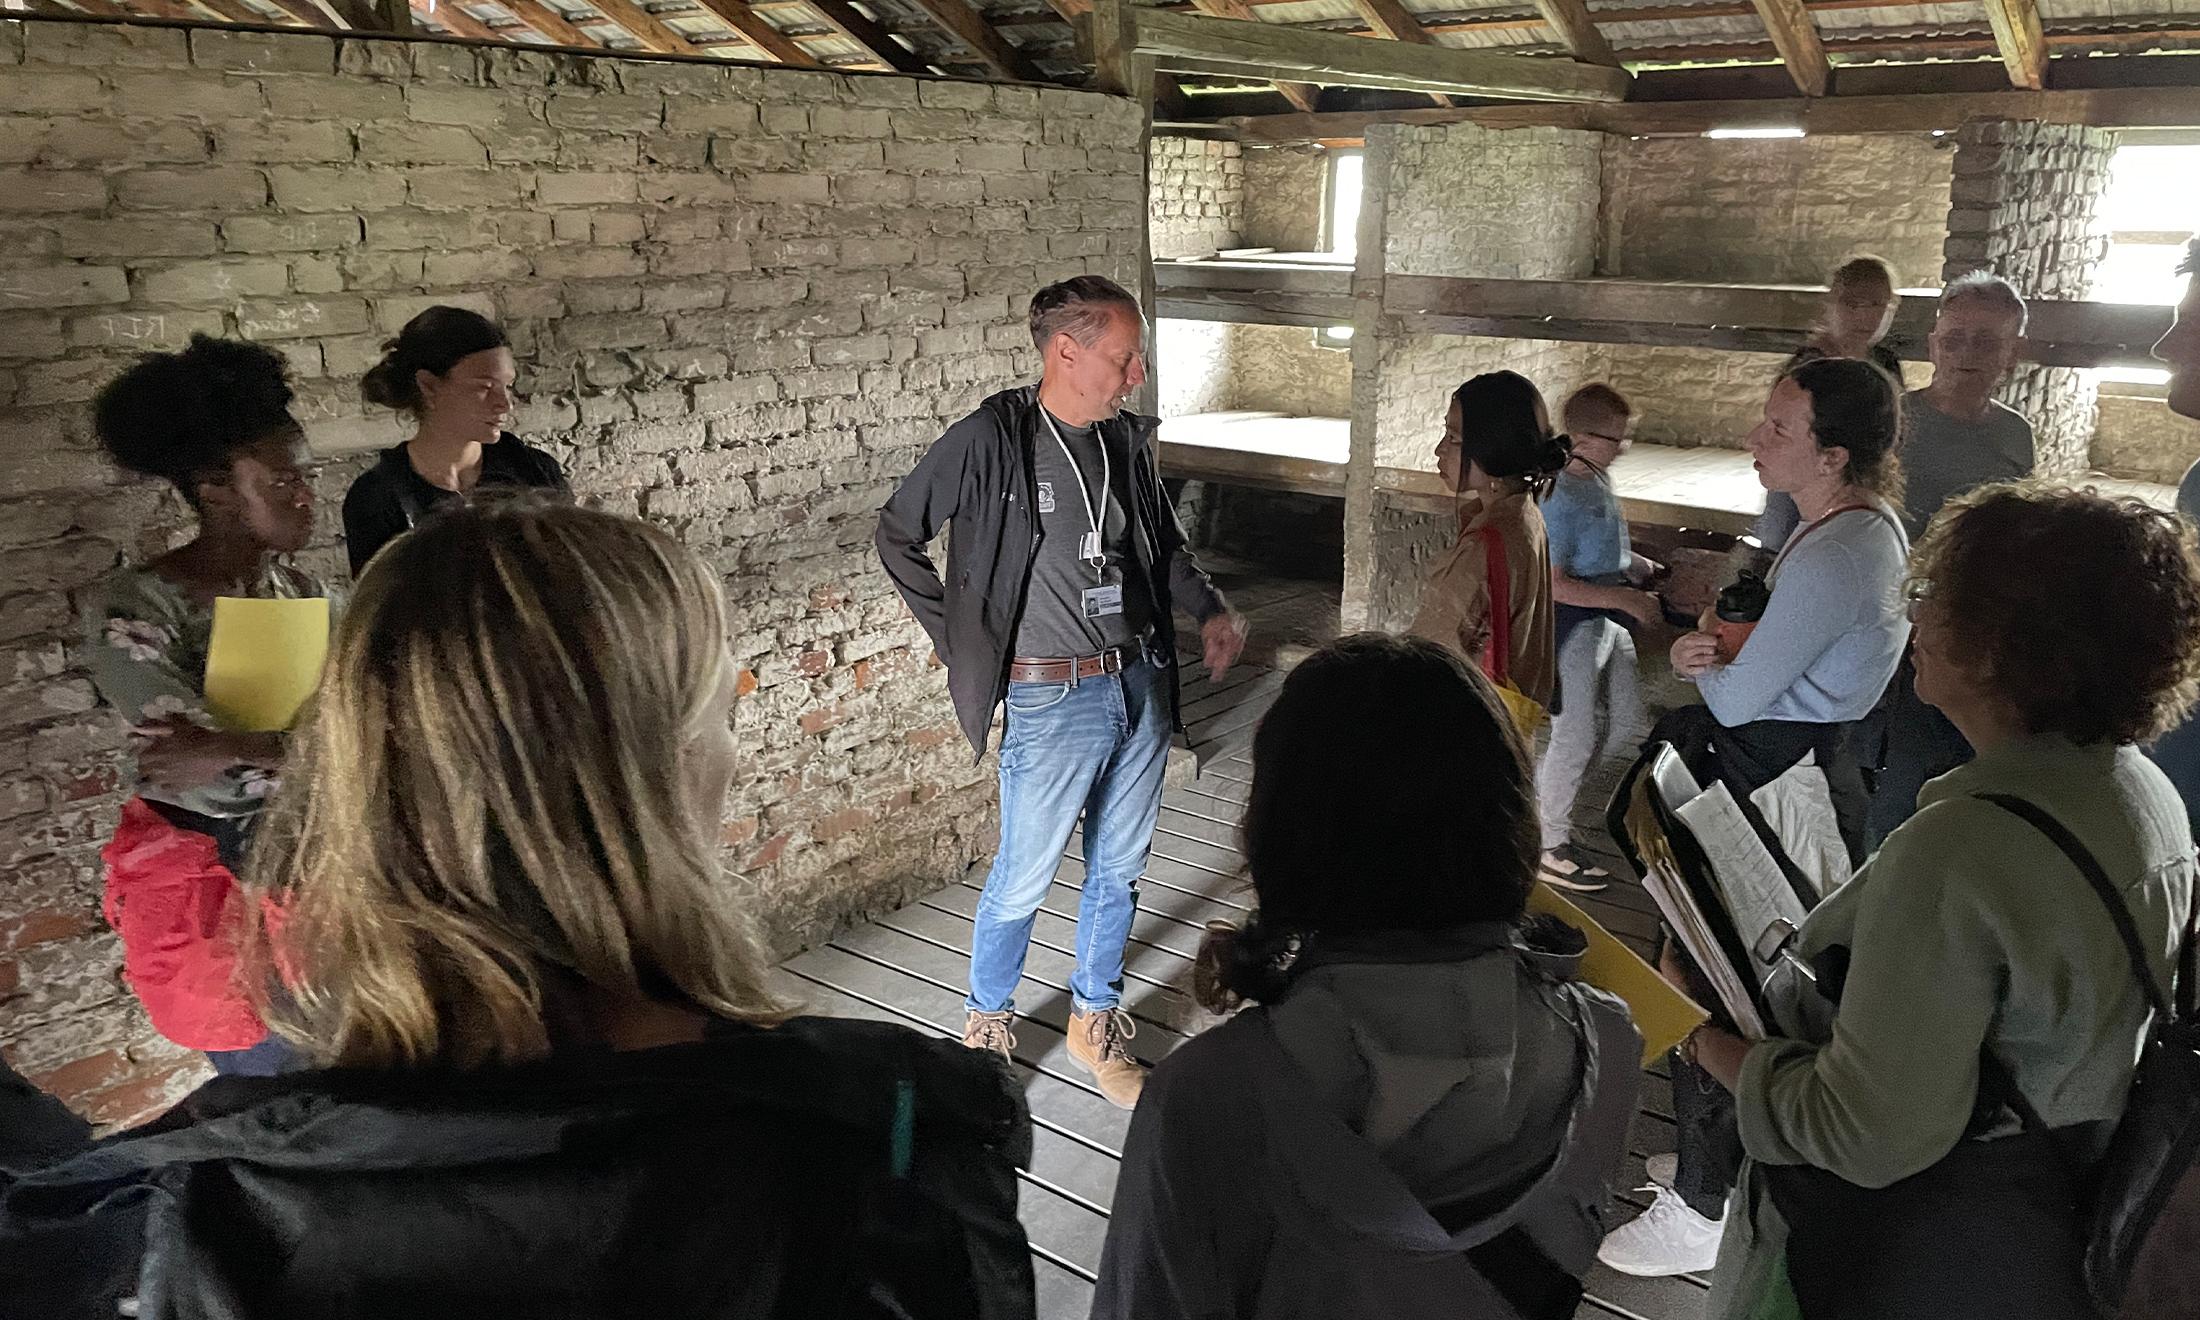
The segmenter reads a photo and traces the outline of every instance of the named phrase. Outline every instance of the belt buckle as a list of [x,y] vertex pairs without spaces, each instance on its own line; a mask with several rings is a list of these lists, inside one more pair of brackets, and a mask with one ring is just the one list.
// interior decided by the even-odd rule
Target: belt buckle
[[1124,653],[1122,648],[1114,648],[1101,654],[1101,663],[1100,674],[1105,675],[1112,675],[1120,673],[1124,667]]

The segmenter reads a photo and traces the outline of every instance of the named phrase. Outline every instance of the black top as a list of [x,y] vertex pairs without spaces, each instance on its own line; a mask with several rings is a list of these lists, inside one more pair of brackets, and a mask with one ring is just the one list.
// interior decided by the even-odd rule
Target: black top
[[[409,459],[407,444],[402,443],[385,450],[376,464],[354,480],[344,500],[343,519],[351,571],[354,579],[385,544],[440,507],[464,503],[469,496],[435,486],[419,475]],[[558,462],[548,454],[505,432],[498,442],[483,448],[483,465],[475,490],[494,487],[544,489],[570,495],[570,487]]]

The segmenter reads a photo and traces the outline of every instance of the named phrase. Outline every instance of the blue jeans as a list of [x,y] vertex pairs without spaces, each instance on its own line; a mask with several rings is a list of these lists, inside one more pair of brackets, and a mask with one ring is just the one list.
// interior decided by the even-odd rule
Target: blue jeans
[[218,1075],[273,1076],[294,1070],[303,1065],[303,1057],[290,1042],[271,1031],[260,1043],[244,1049],[224,1051],[207,1051],[206,1055]]
[[1121,1001],[1125,947],[1137,904],[1137,882],[1146,863],[1160,805],[1171,726],[1167,673],[1150,660],[1141,660],[1117,674],[1059,683],[1010,683],[1000,755],[1001,839],[975,915],[968,1010],[1010,1011],[1038,910],[1052,882],[1072,831],[1083,816],[1085,875],[1076,931],[1076,967],[1071,983],[1073,1006],[1080,1014],[1115,1008]]

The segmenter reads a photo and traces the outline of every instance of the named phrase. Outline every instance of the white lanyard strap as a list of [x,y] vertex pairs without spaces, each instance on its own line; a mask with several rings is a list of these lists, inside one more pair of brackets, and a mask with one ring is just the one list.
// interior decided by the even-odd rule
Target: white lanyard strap
[[[1092,529],[1097,557],[1085,560],[1097,571],[1104,571],[1106,558],[1104,549],[1099,549],[1104,537],[1102,524],[1082,474],[1082,470],[1051,413],[1042,406],[1042,415],[1074,474],[1080,497]],[[1100,507],[1103,512],[1111,478],[1111,460],[1103,437],[1096,426],[1093,432],[1102,457],[1102,480],[1100,490]]]

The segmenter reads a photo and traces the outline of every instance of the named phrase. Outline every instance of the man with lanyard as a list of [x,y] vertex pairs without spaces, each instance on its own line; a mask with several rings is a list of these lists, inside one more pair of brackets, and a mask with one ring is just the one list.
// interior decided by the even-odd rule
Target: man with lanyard
[[[876,542],[884,567],[946,664],[959,723],[981,758],[995,709],[1007,707],[1000,751],[1001,839],[975,918],[964,1044],[1011,1054],[1014,1000],[1037,911],[1082,817],[1084,870],[1067,1048],[1109,1101],[1130,1109],[1142,1090],[1145,1071],[1125,1047],[1134,1027],[1120,1007],[1125,949],[1159,808],[1170,733],[1179,723],[1173,609],[1179,606],[1200,622],[1204,663],[1219,678],[1243,650],[1244,627],[1190,553],[1159,478],[1152,436],[1158,420],[1122,410],[1145,379],[1144,319],[1136,299],[1111,279],[1084,275],[1043,288],[1032,300],[1029,326],[1043,363],[1040,383],[995,394],[943,435],[881,509]],[[926,548],[952,522],[944,579]]]

